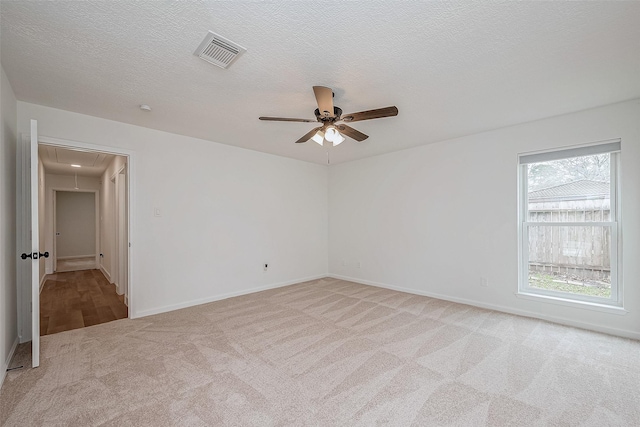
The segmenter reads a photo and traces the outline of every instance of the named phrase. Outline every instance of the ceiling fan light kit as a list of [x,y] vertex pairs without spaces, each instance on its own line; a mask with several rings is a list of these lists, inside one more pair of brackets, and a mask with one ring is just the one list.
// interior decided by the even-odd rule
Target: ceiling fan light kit
[[[325,141],[330,142],[334,147],[345,141],[345,136],[349,137],[360,143],[369,137],[368,136],[351,127],[344,124],[335,124],[341,121],[350,122],[396,116],[399,110],[394,106],[348,114],[342,117],[342,109],[333,105],[333,99],[334,94],[331,88],[320,86],[313,86],[313,90],[315,95],[318,107],[315,111],[316,121],[322,123],[322,126],[313,129],[299,139],[296,143],[304,143],[310,139],[322,146]],[[259,117],[260,120],[271,121],[312,122],[313,120],[305,119],[272,117],[264,117]]]
[[335,146],[336,146],[343,142],[345,139],[338,131],[335,127],[331,126],[328,126],[325,132],[324,139],[329,142],[330,142]]

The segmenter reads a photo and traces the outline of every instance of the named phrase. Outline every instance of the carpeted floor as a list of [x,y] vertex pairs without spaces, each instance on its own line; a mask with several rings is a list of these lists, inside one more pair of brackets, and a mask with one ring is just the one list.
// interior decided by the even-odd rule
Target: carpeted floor
[[135,320],[126,319],[43,337],[41,367],[9,372],[0,394],[0,420],[5,426],[48,425],[81,426],[101,425],[126,426],[369,426],[373,425],[416,426],[504,426],[638,426],[640,422],[640,342],[424,297],[331,279],[324,279]]

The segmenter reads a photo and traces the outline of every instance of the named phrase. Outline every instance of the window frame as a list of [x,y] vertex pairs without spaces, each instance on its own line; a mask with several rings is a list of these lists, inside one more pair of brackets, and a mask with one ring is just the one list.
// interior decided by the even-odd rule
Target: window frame
[[[583,307],[608,307],[621,309],[623,305],[621,251],[620,202],[620,181],[619,176],[621,144],[621,139],[615,139],[589,144],[529,153],[522,153],[518,155],[518,288],[517,295],[538,300],[543,300],[565,304],[577,304]],[[590,226],[611,227],[610,264],[611,298],[606,298],[537,288],[529,286],[529,238],[528,229],[533,226],[548,226],[552,227],[571,226]],[[529,216],[528,205],[528,164],[605,153],[610,153],[610,221],[576,222],[534,222],[528,221]]]

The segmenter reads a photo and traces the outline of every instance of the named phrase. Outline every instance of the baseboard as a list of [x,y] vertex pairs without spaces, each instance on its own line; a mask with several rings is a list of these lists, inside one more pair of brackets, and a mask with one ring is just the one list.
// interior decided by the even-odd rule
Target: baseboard
[[606,327],[590,323],[577,321],[561,317],[551,316],[525,310],[516,309],[499,305],[483,303],[472,300],[418,290],[391,285],[352,277],[333,274],[329,274],[328,277],[344,280],[366,285],[399,291],[412,294],[458,303],[501,312],[538,319],[574,327],[632,339],[640,340],[640,333],[623,329]]
[[46,281],[47,274],[45,274],[40,280],[39,289],[39,293],[41,293],[43,289],[44,284]]
[[139,318],[162,313],[190,307],[217,301],[226,299],[238,296],[245,295],[295,284],[327,277],[327,275],[325,274],[292,280],[264,286],[252,288],[246,290],[228,293],[220,295],[203,298],[165,306],[141,311],[139,312],[131,313],[130,318]]
[[111,282],[112,284],[110,273],[104,268],[105,267],[101,265],[100,264],[99,269],[103,274],[110,284]]
[[7,370],[8,369],[16,349],[19,341],[18,337],[16,337],[7,358],[2,368],[2,372],[0,372],[0,387],[1,389],[3,383],[6,376]]
[[59,256],[55,259],[60,260],[74,259],[81,258],[95,258],[96,256],[96,254],[90,254],[86,255],[81,255],[71,256],[67,256],[61,257],[63,256]]

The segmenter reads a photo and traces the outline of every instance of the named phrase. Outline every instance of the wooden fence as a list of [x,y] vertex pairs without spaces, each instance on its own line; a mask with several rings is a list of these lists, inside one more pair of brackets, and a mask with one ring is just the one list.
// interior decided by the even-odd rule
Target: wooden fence
[[566,275],[575,280],[590,280],[609,281],[610,271],[611,227],[589,225],[589,221],[610,221],[610,209],[599,209],[583,210],[563,210],[529,211],[529,222],[547,222],[551,223],[560,221],[585,222],[585,226],[563,226],[555,225],[529,226],[529,270]]

